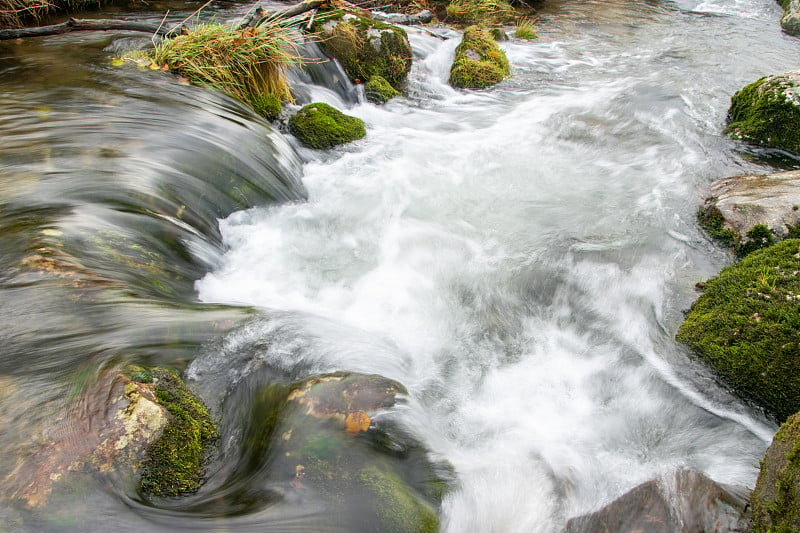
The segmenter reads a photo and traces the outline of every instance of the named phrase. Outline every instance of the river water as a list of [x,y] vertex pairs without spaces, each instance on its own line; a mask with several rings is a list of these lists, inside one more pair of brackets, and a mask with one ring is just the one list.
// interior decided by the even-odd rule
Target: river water
[[[672,338],[701,281],[731,260],[696,228],[695,213],[707,184],[720,177],[795,165],[790,155],[753,150],[721,135],[731,94],[760,76],[795,69],[798,41],[779,30],[780,7],[772,0],[550,1],[542,6],[535,41],[505,41],[514,77],[487,91],[457,91],[445,84],[458,33],[409,29],[415,55],[408,95],[380,107],[353,100],[353,90],[334,90],[297,81],[301,98],[327,101],[366,121],[368,137],[333,151],[307,150],[223,97],[175,84],[158,73],[136,74],[108,66],[114,37],[54,38],[35,44],[0,76],[5,139],[1,151],[7,246],[20,256],[49,238],[128,227],[135,211],[140,248],[160,247],[166,231],[180,244],[172,272],[155,272],[170,283],[154,284],[128,273],[137,264],[89,249],[80,238],[66,249],[105,276],[123,280],[128,288],[116,301],[59,312],[46,284],[6,276],[4,288],[5,390],[27,387],[28,416],[6,393],[4,449],[24,449],[37,420],[64,407],[57,398],[95,362],[108,366],[122,360],[186,366],[188,379],[220,398],[232,382],[209,378],[209,370],[223,366],[241,376],[260,364],[299,377],[338,369],[374,373],[398,380],[410,391],[401,417],[434,456],[452,464],[457,479],[440,510],[444,532],[557,532],[569,518],[598,509],[638,484],[687,466],[719,482],[750,487],[776,425],[728,393]],[[281,529],[267,520],[165,514],[120,491],[86,498],[101,511],[97,520],[135,527]],[[202,186],[225,174],[274,176],[232,200],[223,183],[209,193]],[[11,519],[58,531],[65,525],[13,509]],[[242,319],[241,307],[252,309],[245,326],[214,332],[202,325]],[[135,192],[134,208],[115,196],[119,181]],[[65,67],[59,58],[78,44],[82,55]],[[49,88],[46,72],[58,72],[58,83]],[[50,221],[42,227],[30,221],[37,215]],[[293,527],[314,529],[297,517]],[[120,135],[109,140],[109,121]],[[5,268],[15,264],[3,248]],[[144,219],[163,224],[147,230]]]

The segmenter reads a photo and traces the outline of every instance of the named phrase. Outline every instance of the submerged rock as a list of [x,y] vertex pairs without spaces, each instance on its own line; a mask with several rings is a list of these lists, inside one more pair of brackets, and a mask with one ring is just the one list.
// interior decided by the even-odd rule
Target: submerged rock
[[320,149],[329,148],[363,138],[366,134],[365,123],[360,119],[347,115],[325,103],[313,103],[305,106],[289,119],[289,130],[305,144],[311,147]]
[[790,417],[777,432],[762,462],[759,476],[750,501],[753,510],[752,533],[758,533],[800,531],[800,457],[797,453],[800,449],[800,412]]
[[[45,506],[54,490],[68,491],[84,483],[87,475],[101,475],[120,480],[122,484],[130,486],[141,473],[140,489],[144,494],[175,495],[197,489],[200,477],[201,456],[193,456],[186,450],[194,445],[195,435],[186,425],[205,424],[196,410],[185,406],[196,401],[174,371],[165,369],[148,370],[133,367],[124,372],[107,371],[81,394],[76,406],[55,422],[46,435],[45,442],[20,462],[4,481],[4,499],[21,501],[29,507]],[[188,484],[170,473],[176,473],[176,465],[183,465],[194,462],[193,481]],[[153,470],[161,466],[167,474],[158,486],[153,485]],[[191,476],[178,469],[184,479]]]
[[401,384],[381,376],[350,373],[333,373],[305,380],[287,388],[274,385],[265,388],[256,402],[256,411],[268,420],[268,437],[260,429],[245,437],[244,448],[255,456],[242,464],[252,465],[256,458],[267,461],[266,471],[272,487],[282,486],[284,499],[302,505],[322,502],[328,526],[349,531],[416,532],[435,532],[439,529],[438,508],[445,489],[446,470],[433,464],[422,447],[393,421],[392,412],[405,390]]
[[318,33],[322,47],[326,52],[339,61],[347,74],[354,80],[366,81],[377,75],[385,79],[395,90],[402,91],[412,64],[412,51],[406,32],[401,28],[370,19],[364,16],[350,13],[328,18],[314,26],[314,31]]
[[449,82],[453,87],[479,89],[488,87],[501,81],[510,75],[510,66],[504,51],[497,44],[489,32],[474,25],[464,31],[462,41],[456,49],[454,62],[450,71]]
[[782,421],[800,409],[800,335],[800,239],[789,239],[752,253],[743,259],[723,269],[718,276],[705,284],[703,293],[692,306],[677,334],[677,339],[686,344],[728,384],[738,393],[761,406]]
[[728,125],[725,132],[735,138],[758,145],[781,149],[796,153],[800,152],[800,72],[790,72],[785,74],[764,77],[738,91],[732,98],[728,116]]
[[766,175],[753,175],[730,177],[715,181],[709,188],[708,196],[699,213],[699,220],[712,236],[735,248],[739,255],[744,255],[755,249],[771,244],[776,240],[800,236],[800,170]]
[[625,533],[715,533],[747,531],[747,521],[743,514],[747,503],[747,490],[729,487],[717,483],[703,474],[692,470],[681,469],[664,479],[648,481],[634,488],[599,511],[568,520],[566,533],[591,533],[602,532]]

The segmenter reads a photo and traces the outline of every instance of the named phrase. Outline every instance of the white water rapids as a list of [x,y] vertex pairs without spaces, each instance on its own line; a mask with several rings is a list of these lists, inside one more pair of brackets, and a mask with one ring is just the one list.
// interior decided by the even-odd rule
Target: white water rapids
[[[454,465],[458,484],[443,503],[443,531],[559,532],[568,518],[600,508],[638,484],[683,466],[700,470],[719,482],[751,486],[774,427],[719,387],[673,338],[698,282],[715,274],[728,259],[696,227],[695,214],[704,186],[719,177],[765,169],[721,133],[731,93],[761,76],[791,69],[799,42],[779,32],[779,6],[771,0],[648,2],[565,2],[542,13],[538,41],[502,43],[513,66],[513,78],[487,91],[456,91],[445,83],[457,38],[442,40],[423,31],[409,29],[416,56],[408,96],[379,107],[365,102],[346,111],[367,121],[367,138],[332,152],[303,151],[308,202],[238,212],[220,223],[228,249],[217,268],[196,285],[203,301],[254,305],[272,315],[265,337],[280,329],[293,334],[273,337],[270,355],[291,366],[301,344],[303,357],[322,368],[373,372],[401,381],[411,393],[405,418],[431,450]],[[335,94],[319,89],[313,96],[342,107]]]

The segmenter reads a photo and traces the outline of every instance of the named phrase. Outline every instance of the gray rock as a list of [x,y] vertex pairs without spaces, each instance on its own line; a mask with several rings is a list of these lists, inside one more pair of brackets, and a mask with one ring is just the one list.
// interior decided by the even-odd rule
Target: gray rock
[[752,227],[759,224],[767,225],[779,240],[788,236],[790,226],[800,225],[800,170],[764,175],[752,175],[729,177],[715,181],[710,187],[704,210],[715,209],[722,215],[724,226],[736,232],[743,238]]
[[406,25],[416,25],[430,23],[433,19],[432,11],[424,10],[416,14],[411,15],[400,13],[386,13],[378,11],[372,12],[372,17],[376,20],[390,24],[397,25],[397,24]]
[[706,533],[743,532],[747,530],[747,519],[743,516],[748,496],[746,489],[729,487],[718,484],[703,474],[693,470],[682,469],[666,477],[641,484],[600,510],[590,514],[570,519],[567,524],[566,533],[596,533],[600,532],[619,533]]
[[788,33],[794,35],[800,35],[800,0],[790,0],[786,5],[784,13],[780,21],[782,28]]

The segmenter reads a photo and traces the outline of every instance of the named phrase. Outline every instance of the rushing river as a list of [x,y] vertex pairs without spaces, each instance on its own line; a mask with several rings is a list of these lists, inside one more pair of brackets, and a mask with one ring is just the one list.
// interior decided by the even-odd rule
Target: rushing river
[[[408,29],[415,55],[408,96],[379,107],[358,101],[355,90],[311,85],[312,76],[295,75],[299,98],[328,101],[367,122],[367,138],[333,151],[308,150],[226,98],[177,83],[165,74],[110,66],[119,35],[55,37],[0,47],[0,247],[1,281],[0,429],[0,476],[14,475],[15,453],[25,455],[50,417],[68,409],[74,384],[120,361],[178,366],[212,398],[223,396],[233,374],[243,376],[260,365],[299,377],[338,369],[380,374],[405,384],[410,394],[400,416],[433,455],[452,464],[456,481],[442,506],[444,532],[559,532],[569,518],[598,509],[638,484],[688,466],[722,483],[751,487],[775,425],[724,390],[672,337],[695,296],[694,283],[712,276],[731,259],[697,229],[695,215],[704,187],[716,178],[797,164],[787,155],[755,151],[721,135],[731,94],[760,76],[796,69],[799,41],[780,32],[780,7],[772,0],[591,1],[547,0],[539,14],[539,40],[504,42],[514,77],[487,91],[454,91],[446,82],[458,35],[454,31]],[[215,515],[203,490],[186,508],[155,509],[116,486],[91,489],[72,500],[87,530],[193,529],[303,531],[326,528],[299,515]],[[22,272],[32,253],[79,265],[70,275],[110,284],[115,298],[71,298],[52,281]],[[0,517],[27,530],[72,530],[76,524],[9,506]],[[224,366],[227,381],[208,377]]]

